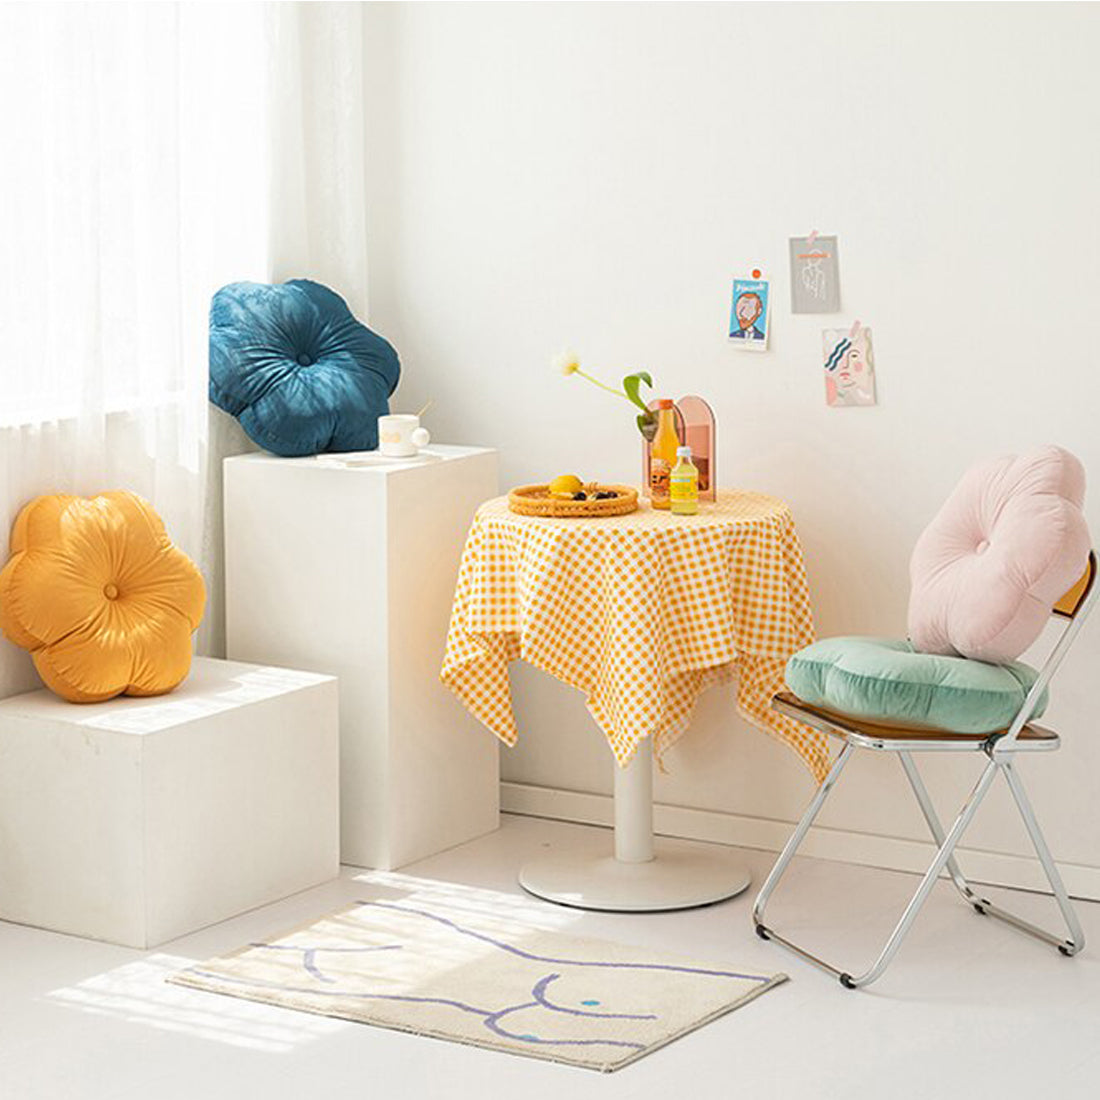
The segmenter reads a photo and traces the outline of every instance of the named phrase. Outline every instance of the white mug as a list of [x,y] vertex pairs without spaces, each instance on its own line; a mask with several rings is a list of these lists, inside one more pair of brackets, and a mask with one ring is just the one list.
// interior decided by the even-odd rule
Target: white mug
[[382,454],[393,457],[411,457],[417,454],[420,447],[426,446],[430,441],[429,432],[420,426],[419,416],[411,414],[393,414],[378,417],[379,450]]

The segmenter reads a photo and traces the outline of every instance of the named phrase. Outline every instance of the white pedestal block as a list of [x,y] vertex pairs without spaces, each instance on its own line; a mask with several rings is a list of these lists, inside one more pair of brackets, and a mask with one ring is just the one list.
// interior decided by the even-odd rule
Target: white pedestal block
[[99,704],[73,705],[42,689],[0,701],[0,918],[140,948],[150,947],[333,878],[338,872],[338,730],[336,682],[329,676],[196,658],[189,678],[174,693],[156,698],[121,697]]
[[344,863],[390,870],[494,830],[499,825],[499,755],[496,739],[476,723],[438,680],[461,550],[476,506],[497,493],[496,452],[487,449],[432,445],[414,459],[388,459],[376,454],[287,459],[263,454],[242,455],[225,460],[226,604],[227,646],[230,657],[333,673],[339,680],[341,723],[341,856]]

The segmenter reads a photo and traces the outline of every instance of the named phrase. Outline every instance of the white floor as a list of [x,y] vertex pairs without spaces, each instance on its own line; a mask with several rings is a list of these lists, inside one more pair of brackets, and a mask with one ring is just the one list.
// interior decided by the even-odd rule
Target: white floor
[[[608,832],[527,818],[505,818],[502,831],[392,874],[346,870],[339,880],[146,953],[0,923],[0,1096],[5,1100],[214,1100],[243,1097],[283,1100],[419,1098],[666,1098],[714,1096],[862,1098],[1096,1097],[1100,1087],[1100,904],[1079,904],[1092,949],[1072,960],[966,908],[946,883],[938,887],[890,971],[869,990],[851,992],[753,935],[749,917],[752,892],[718,906],[676,914],[632,915],[580,913],[529,899],[516,885],[516,870],[527,853],[559,845],[608,845]],[[792,981],[612,1076],[585,1071],[176,988],[162,981],[168,971],[286,929],[354,899],[387,894],[425,899],[457,893],[471,903],[515,908],[572,933],[679,951],[754,970],[787,971]],[[805,859],[794,866],[768,917],[833,960],[860,966],[889,928],[916,881],[912,876]],[[1011,905],[1054,926],[1053,902],[1039,895],[1012,894]],[[746,850],[745,857],[758,881],[774,857]]]

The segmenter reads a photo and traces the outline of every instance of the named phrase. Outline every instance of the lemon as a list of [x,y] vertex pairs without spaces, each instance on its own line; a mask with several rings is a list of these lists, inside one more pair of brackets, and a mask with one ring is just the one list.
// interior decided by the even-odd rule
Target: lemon
[[566,498],[571,498],[583,489],[583,484],[578,476],[570,474],[558,476],[549,483],[548,489],[551,495]]

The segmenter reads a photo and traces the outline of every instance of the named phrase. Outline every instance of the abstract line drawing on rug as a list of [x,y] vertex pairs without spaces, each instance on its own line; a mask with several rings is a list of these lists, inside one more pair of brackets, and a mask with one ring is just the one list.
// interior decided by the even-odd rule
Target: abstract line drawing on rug
[[171,983],[282,1007],[606,1071],[616,1069],[735,1008],[786,979],[785,975],[764,975],[649,952],[621,944],[559,935],[504,912],[453,907],[441,910],[403,899],[359,901],[299,928],[171,975]]
[[563,959],[533,954],[477,931],[466,928],[443,916],[406,906],[380,902],[363,901],[358,903],[363,907],[372,907],[413,914],[446,926],[462,934],[492,945],[506,952],[532,961],[579,967],[598,967],[620,969],[656,970],[753,981],[765,983],[772,980],[766,976],[719,970],[669,964],[647,963],[624,963],[608,961]]
[[254,979],[244,979],[221,975],[197,967],[193,973],[244,987],[276,989],[286,992],[360,999],[435,1004],[451,1007],[470,1014],[482,1016],[485,1027],[502,1038],[541,1045],[566,1046],[583,1046],[604,1045],[642,1050],[645,1044],[609,1039],[543,1039],[532,1033],[512,1033],[499,1026],[499,1020],[526,1009],[544,1008],[550,1011],[601,1019],[628,1019],[655,1020],[660,1018],[654,1014],[598,1013],[567,1009],[553,1004],[546,998],[545,991],[551,982],[560,978],[560,974],[549,974],[539,979],[531,989],[532,1000],[496,1009],[480,1008],[462,1001],[448,998],[407,995],[372,993],[350,990],[319,990]]
[[349,954],[372,953],[382,951],[403,950],[403,945],[398,944],[355,947],[343,947],[319,946],[306,947],[284,944],[272,944],[261,942],[253,942],[249,946],[254,949],[264,949],[276,951],[298,951],[302,953],[302,967],[313,977],[322,982],[332,982],[336,980],[322,973],[316,963],[316,956],[319,952]]
[[[197,968],[194,973],[245,988],[268,989],[313,996],[441,1005],[482,1018],[483,1027],[498,1037],[525,1044],[568,1047],[606,1046],[634,1050],[645,1050],[645,1043],[609,1038],[543,1038],[534,1030],[510,1030],[502,1022],[521,1013],[533,1013],[536,1021],[540,1013],[597,1020],[660,1020],[658,1013],[618,1012],[594,1008],[602,1002],[590,996],[580,1003],[586,1007],[579,1008],[555,1002],[547,991],[562,978],[560,971],[541,975],[531,988],[529,999],[491,1009],[455,998],[388,993],[344,988],[321,968],[317,955],[331,954],[356,955],[385,953],[405,950],[401,944],[384,944],[353,947],[254,942],[249,946],[256,950],[299,953],[302,970],[312,979],[329,987],[322,989],[260,979],[232,977]],[[767,985],[773,980],[767,976],[667,963],[639,963],[561,958],[533,953],[477,930],[468,928],[445,916],[408,906],[376,901],[361,901],[349,916],[368,915],[371,909],[382,909],[422,919],[526,961],[565,967],[672,972],[722,979],[748,980]]]

